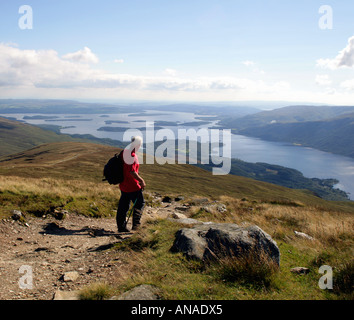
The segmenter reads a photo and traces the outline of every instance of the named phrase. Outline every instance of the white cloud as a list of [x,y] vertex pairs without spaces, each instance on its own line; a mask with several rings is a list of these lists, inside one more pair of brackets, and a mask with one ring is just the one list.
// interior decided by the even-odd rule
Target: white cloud
[[167,68],[164,70],[164,73],[170,76],[175,76],[177,75],[177,71],[175,69]]
[[243,61],[242,64],[246,66],[254,66],[255,64],[255,62],[254,61],[246,60],[247,61]]
[[345,89],[348,90],[354,90],[354,79],[351,79],[341,82],[340,86]]
[[115,59],[114,62],[117,63],[124,63],[124,59]]
[[334,59],[322,59],[322,58],[317,60],[317,66],[330,69],[333,70],[338,69],[344,67],[353,67],[354,65],[354,36],[353,36],[348,39],[348,43],[346,47],[342,50],[339,53]]
[[251,69],[252,72],[255,73],[262,75],[266,74],[265,73],[265,71],[257,67],[257,66],[256,62],[249,60],[245,60],[247,61],[243,61],[242,64]]
[[93,63],[95,64],[99,62],[99,60],[96,55],[92,52],[90,48],[86,47],[83,49],[73,53],[69,53],[63,56],[62,58],[66,60],[70,60],[75,62],[86,63]]
[[162,97],[197,98],[222,100],[226,99],[248,99],[263,98],[267,96],[278,97],[280,93],[285,96],[290,90],[290,84],[286,82],[273,82],[233,77],[179,77],[177,71],[169,68],[165,69],[164,76],[150,76],[113,73],[99,68],[95,68],[89,63],[98,62],[96,55],[88,48],[61,56],[54,50],[25,50],[6,44],[0,44],[0,95],[5,96],[32,96],[36,94],[40,97],[68,97],[69,93],[73,97],[93,97],[100,94],[104,95],[109,94],[122,97],[121,92],[133,98],[142,97],[153,97],[161,99]]
[[332,82],[329,77],[328,75],[316,75],[315,81],[316,83],[317,84],[321,86],[328,86],[332,84]]

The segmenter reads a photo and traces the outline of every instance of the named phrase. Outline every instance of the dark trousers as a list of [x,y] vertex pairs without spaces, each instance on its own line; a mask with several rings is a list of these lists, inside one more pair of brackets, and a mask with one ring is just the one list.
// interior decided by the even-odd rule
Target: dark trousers
[[125,192],[121,191],[121,196],[119,201],[117,213],[116,217],[118,229],[124,227],[127,213],[129,209],[131,201],[133,204],[136,200],[132,216],[133,226],[139,226],[145,203],[143,195],[142,190],[134,192]]

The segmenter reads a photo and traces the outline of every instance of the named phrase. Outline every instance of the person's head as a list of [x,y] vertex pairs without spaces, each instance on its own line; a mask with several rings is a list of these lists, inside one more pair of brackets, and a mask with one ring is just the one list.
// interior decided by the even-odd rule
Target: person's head
[[142,137],[138,136],[133,136],[131,139],[131,150],[134,150],[135,148],[135,152],[139,152],[137,151],[139,150],[141,146],[143,141]]

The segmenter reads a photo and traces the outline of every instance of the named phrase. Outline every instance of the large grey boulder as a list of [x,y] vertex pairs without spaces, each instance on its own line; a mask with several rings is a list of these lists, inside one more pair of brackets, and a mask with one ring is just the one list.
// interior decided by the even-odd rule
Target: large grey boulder
[[196,225],[192,228],[184,228],[179,230],[176,234],[175,240],[171,250],[175,252],[183,252],[189,258],[200,260],[204,261],[227,256],[236,257],[236,258],[248,253],[259,254],[264,254],[270,258],[279,266],[280,260],[280,254],[279,249],[275,241],[265,232],[262,229],[255,225],[243,228],[235,224],[227,223],[210,223],[206,224]]

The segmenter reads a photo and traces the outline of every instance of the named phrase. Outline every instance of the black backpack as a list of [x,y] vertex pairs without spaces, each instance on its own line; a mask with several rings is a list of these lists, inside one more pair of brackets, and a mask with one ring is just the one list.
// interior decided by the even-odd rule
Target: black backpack
[[123,170],[123,166],[124,162],[123,161],[123,151],[121,151],[121,152],[110,159],[104,167],[103,173],[104,177],[105,178],[101,181],[108,181],[109,184],[114,185],[120,184],[124,179]]

